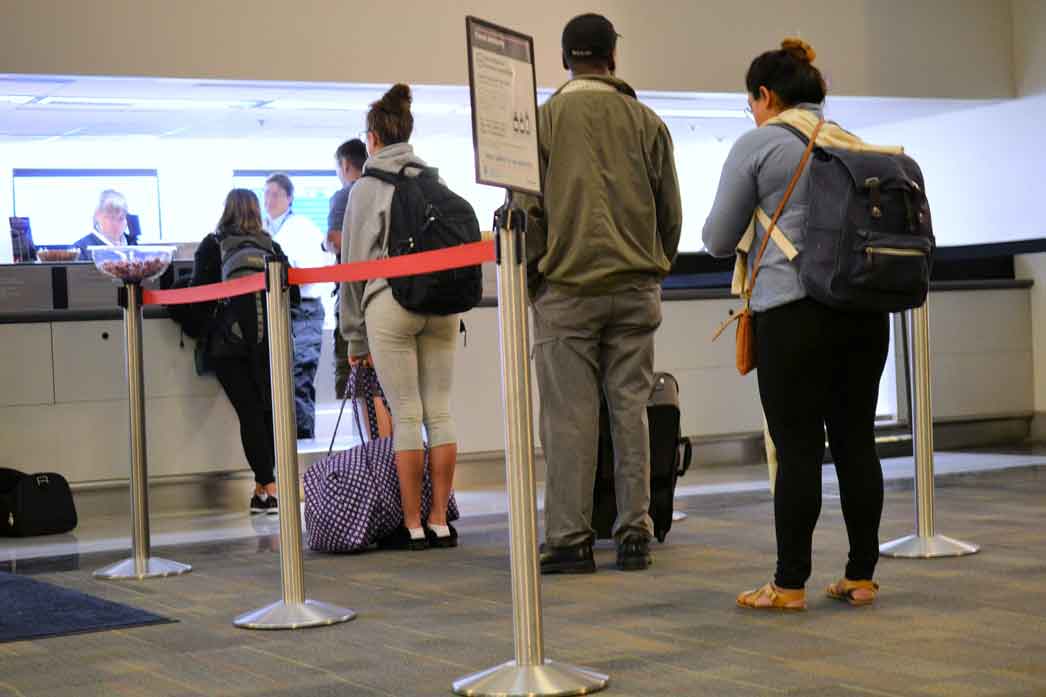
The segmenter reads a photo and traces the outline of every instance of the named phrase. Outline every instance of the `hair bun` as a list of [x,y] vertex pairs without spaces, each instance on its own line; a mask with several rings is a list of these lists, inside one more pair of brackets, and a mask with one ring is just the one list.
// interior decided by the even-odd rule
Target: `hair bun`
[[812,63],[816,58],[816,53],[812,46],[798,37],[786,37],[781,43],[781,49],[787,52],[799,60],[808,63]]
[[409,112],[412,101],[412,94],[409,86],[401,83],[397,83],[387,91],[381,100],[382,105],[386,111],[397,113]]

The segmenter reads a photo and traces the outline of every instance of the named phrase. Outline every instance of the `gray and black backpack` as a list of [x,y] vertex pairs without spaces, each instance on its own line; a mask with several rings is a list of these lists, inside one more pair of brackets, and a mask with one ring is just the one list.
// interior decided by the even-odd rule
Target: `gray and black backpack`
[[[221,255],[221,280],[226,281],[252,274],[265,271],[267,259],[276,255],[271,237],[267,235],[235,234],[220,232],[215,235],[219,243]],[[221,354],[220,344],[226,344],[225,349],[232,355],[236,355],[239,349],[235,344],[244,342],[244,334],[235,315],[230,310],[227,299],[219,309],[218,323],[221,336],[220,341],[213,341],[212,349]],[[264,322],[264,301],[260,292],[255,292],[256,342],[261,344],[265,337]]]
[[[840,310],[896,312],[921,306],[927,298],[935,242],[922,173],[917,163],[907,155],[852,151],[839,148],[815,147],[808,164],[809,194],[803,248],[798,258],[801,281],[808,294],[817,301]],[[792,126],[780,125],[798,136],[805,144],[809,139]]]

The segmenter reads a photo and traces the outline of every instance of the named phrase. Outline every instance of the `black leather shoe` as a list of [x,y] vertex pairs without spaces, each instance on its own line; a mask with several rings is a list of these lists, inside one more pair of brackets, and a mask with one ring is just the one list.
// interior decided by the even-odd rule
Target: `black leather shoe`
[[424,528],[427,542],[430,548],[450,548],[457,547],[458,543],[458,534],[455,528],[448,523],[447,526],[450,532],[449,536],[441,537],[436,534],[436,532],[426,525]]
[[393,532],[377,541],[378,549],[420,551],[428,548],[428,540],[424,537],[415,539],[411,537],[408,529],[404,526],[400,525]]
[[541,544],[540,559],[540,569],[542,574],[552,574],[556,573],[575,574],[594,573],[596,569],[594,561],[591,543],[583,543],[573,546],[557,547]]
[[638,536],[628,536],[617,543],[617,555],[616,564],[619,569],[625,571],[634,571],[647,569],[653,561],[649,549],[649,540]]

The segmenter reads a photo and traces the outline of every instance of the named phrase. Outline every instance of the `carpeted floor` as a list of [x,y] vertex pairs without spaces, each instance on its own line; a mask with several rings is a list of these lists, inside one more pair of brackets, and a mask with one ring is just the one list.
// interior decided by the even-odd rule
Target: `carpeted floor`
[[[922,561],[883,559],[878,577],[884,589],[878,607],[854,609],[822,597],[819,590],[841,572],[847,546],[837,499],[827,492],[817,535],[809,612],[785,615],[754,614],[733,607],[735,592],[767,581],[774,559],[769,497],[765,492],[686,498],[687,520],[676,524],[665,545],[654,545],[655,566],[643,573],[618,573],[610,545],[597,550],[597,575],[545,578],[543,586],[546,655],[610,673],[612,686],[603,694],[623,697],[733,695],[853,696],[1030,697],[1046,694],[1046,469],[1029,469],[941,479],[937,494],[937,532],[983,545],[983,553],[967,558]],[[449,694],[452,680],[510,659],[513,654],[505,519],[471,519],[461,527],[462,548],[419,553],[387,552],[345,557],[306,556],[307,595],[358,610],[356,621],[334,627],[286,632],[258,632],[233,628],[232,617],[278,598],[279,570],[275,539],[267,538],[157,551],[195,566],[188,576],[140,583],[99,582],[89,572],[118,555],[81,557],[79,570],[39,573],[38,578],[178,619],[175,624],[0,645],[0,696],[26,697],[217,697],[408,696]],[[882,540],[912,532],[912,492],[888,490]]]

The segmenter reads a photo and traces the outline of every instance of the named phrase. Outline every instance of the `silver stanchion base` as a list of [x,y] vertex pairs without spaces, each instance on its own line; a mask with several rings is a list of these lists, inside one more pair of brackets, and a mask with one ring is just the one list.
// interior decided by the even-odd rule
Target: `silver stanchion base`
[[676,522],[684,520],[688,517],[687,513],[677,510],[673,510],[671,521]]
[[191,571],[192,566],[156,557],[150,557],[145,560],[144,570],[141,574],[137,572],[134,558],[129,558],[94,572],[94,578],[115,580],[128,579],[141,580],[151,578],[157,578],[182,575]]
[[285,604],[282,600],[260,609],[241,615],[234,620],[233,624],[241,628],[266,630],[295,629],[331,625],[352,620],[357,614],[352,610],[317,601],[307,599],[303,603]]
[[586,669],[546,660],[543,666],[518,666],[516,662],[512,661],[455,681],[452,687],[456,694],[471,697],[547,697],[590,694],[606,688],[609,682],[609,676]]
[[920,537],[916,535],[911,535],[880,545],[880,552],[883,556],[906,558],[930,558],[963,556],[976,553],[980,550],[980,546],[956,540],[942,535],[935,535],[931,537]]

